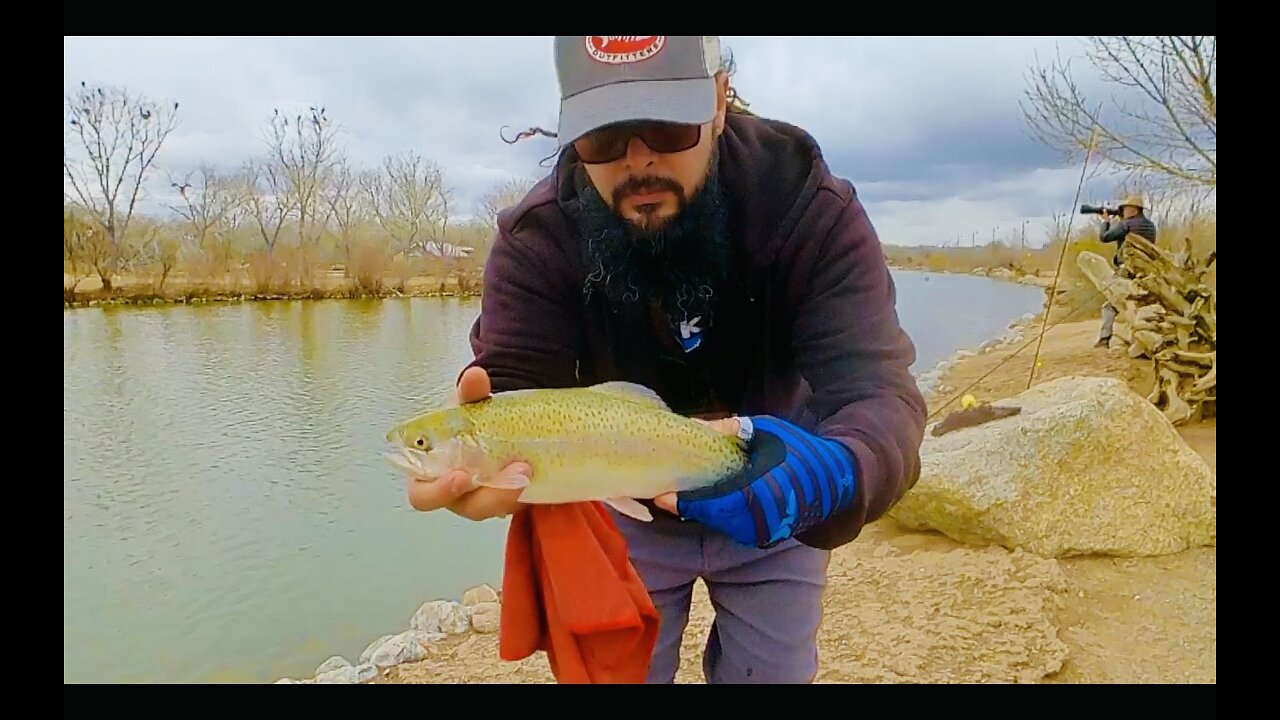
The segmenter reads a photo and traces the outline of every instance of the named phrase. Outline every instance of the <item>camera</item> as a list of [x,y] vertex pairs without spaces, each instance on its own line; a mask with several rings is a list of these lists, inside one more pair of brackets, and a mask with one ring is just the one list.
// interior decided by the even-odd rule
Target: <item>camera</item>
[[1120,215],[1120,210],[1118,207],[1105,205],[1101,206],[1095,206],[1086,204],[1082,204],[1079,211],[1082,214],[1098,214],[1100,215],[1105,212],[1112,215]]

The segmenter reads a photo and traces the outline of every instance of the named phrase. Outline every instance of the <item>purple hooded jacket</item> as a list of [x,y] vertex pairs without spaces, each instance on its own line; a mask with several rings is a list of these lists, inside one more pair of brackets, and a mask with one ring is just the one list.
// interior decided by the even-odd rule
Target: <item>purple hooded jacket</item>
[[730,112],[719,140],[720,184],[731,200],[730,237],[741,246],[733,284],[718,292],[713,324],[705,330],[703,345],[686,355],[648,311],[610,308],[600,293],[583,294],[587,274],[582,237],[573,221],[578,203],[572,150],[563,153],[554,172],[537,184],[522,201],[499,214],[498,229],[484,272],[481,311],[470,333],[475,365],[487,369],[494,393],[523,388],[580,387],[611,380],[627,380],[651,387],[678,412],[701,417],[770,414],[847,445],[857,458],[858,488],[853,507],[796,537],[804,544],[829,550],[854,540],[865,524],[878,519],[916,482],[927,408],[910,370],[916,348],[898,322],[893,283],[878,238],[851,184],[831,174],[815,141],[806,132],[785,123]]

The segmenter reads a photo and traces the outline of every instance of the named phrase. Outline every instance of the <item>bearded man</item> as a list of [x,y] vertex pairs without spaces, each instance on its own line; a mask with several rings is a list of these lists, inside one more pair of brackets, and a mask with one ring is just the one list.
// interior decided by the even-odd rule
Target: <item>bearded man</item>
[[[673,682],[695,580],[705,581],[716,615],[702,660],[708,683],[812,683],[818,668],[817,641],[830,550],[855,540],[865,524],[883,516],[918,479],[926,406],[910,370],[916,348],[898,321],[894,285],[876,233],[851,183],[832,174],[814,138],[796,126],[739,111],[716,36],[558,36],[553,47],[560,88],[559,157],[554,170],[514,206],[503,211],[484,275],[481,311],[469,336],[476,356],[459,378],[458,398],[465,402],[516,389],[579,387],[618,379],[651,387],[674,411],[707,420],[774,457],[751,482],[707,492],[661,496],[649,502],[651,523],[613,512],[635,566],[662,617],[648,681]],[[410,505],[424,512],[444,508],[475,521],[520,512],[519,489],[472,488],[463,472],[426,482],[408,481]],[[505,472],[528,475],[529,465],[515,462]]]

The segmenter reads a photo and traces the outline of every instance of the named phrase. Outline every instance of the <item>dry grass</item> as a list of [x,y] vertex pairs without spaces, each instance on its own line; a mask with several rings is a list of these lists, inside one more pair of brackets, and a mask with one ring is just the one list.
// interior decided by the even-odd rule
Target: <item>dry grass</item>
[[352,245],[350,262],[346,269],[353,283],[353,288],[361,293],[375,295],[380,293],[383,288],[383,280],[386,274],[388,262],[386,249],[373,243],[365,241],[358,241]]
[[251,224],[215,229],[196,235],[184,223],[137,222],[119,244],[107,242],[105,230],[86,214],[64,209],[64,307],[104,303],[151,303],[274,298],[337,298],[400,295],[473,295],[479,292],[479,279],[492,229],[474,223],[451,226],[443,239],[452,245],[476,248],[470,256],[454,258],[412,255],[375,225],[346,228],[341,232],[326,230],[301,242],[288,226],[271,248],[264,245],[261,233]]
[[109,303],[159,303],[228,300],[378,297],[401,295],[478,295],[481,259],[470,257],[443,262],[390,254],[379,242],[354,243],[347,265],[323,261],[321,253],[280,245],[270,254],[264,249],[245,254],[243,260],[217,252],[195,254],[187,263],[139,265],[114,275],[111,289],[104,288],[100,278],[64,263],[64,307]]
[[[1065,227],[1045,247],[1022,249],[999,242],[972,247],[899,246],[884,245],[885,256],[895,267],[943,272],[967,273],[1004,267],[1019,275],[1052,275],[1058,267],[1063,248]],[[1216,248],[1216,214],[1201,214],[1191,216],[1157,217],[1158,235],[1156,244],[1168,248],[1180,248],[1184,238],[1190,239],[1196,256],[1203,257]],[[1102,243],[1098,238],[1098,224],[1095,217],[1086,222],[1075,221],[1071,235],[1072,241],[1062,262],[1063,268],[1073,273],[1075,256],[1084,249],[1096,252],[1109,259],[1114,254],[1115,244]]]

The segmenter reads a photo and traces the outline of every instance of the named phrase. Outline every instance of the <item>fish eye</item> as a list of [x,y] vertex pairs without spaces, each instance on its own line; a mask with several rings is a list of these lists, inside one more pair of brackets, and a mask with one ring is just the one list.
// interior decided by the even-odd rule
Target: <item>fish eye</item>
[[429,445],[427,441],[423,436],[418,436],[414,442],[417,447],[421,449],[429,449]]

